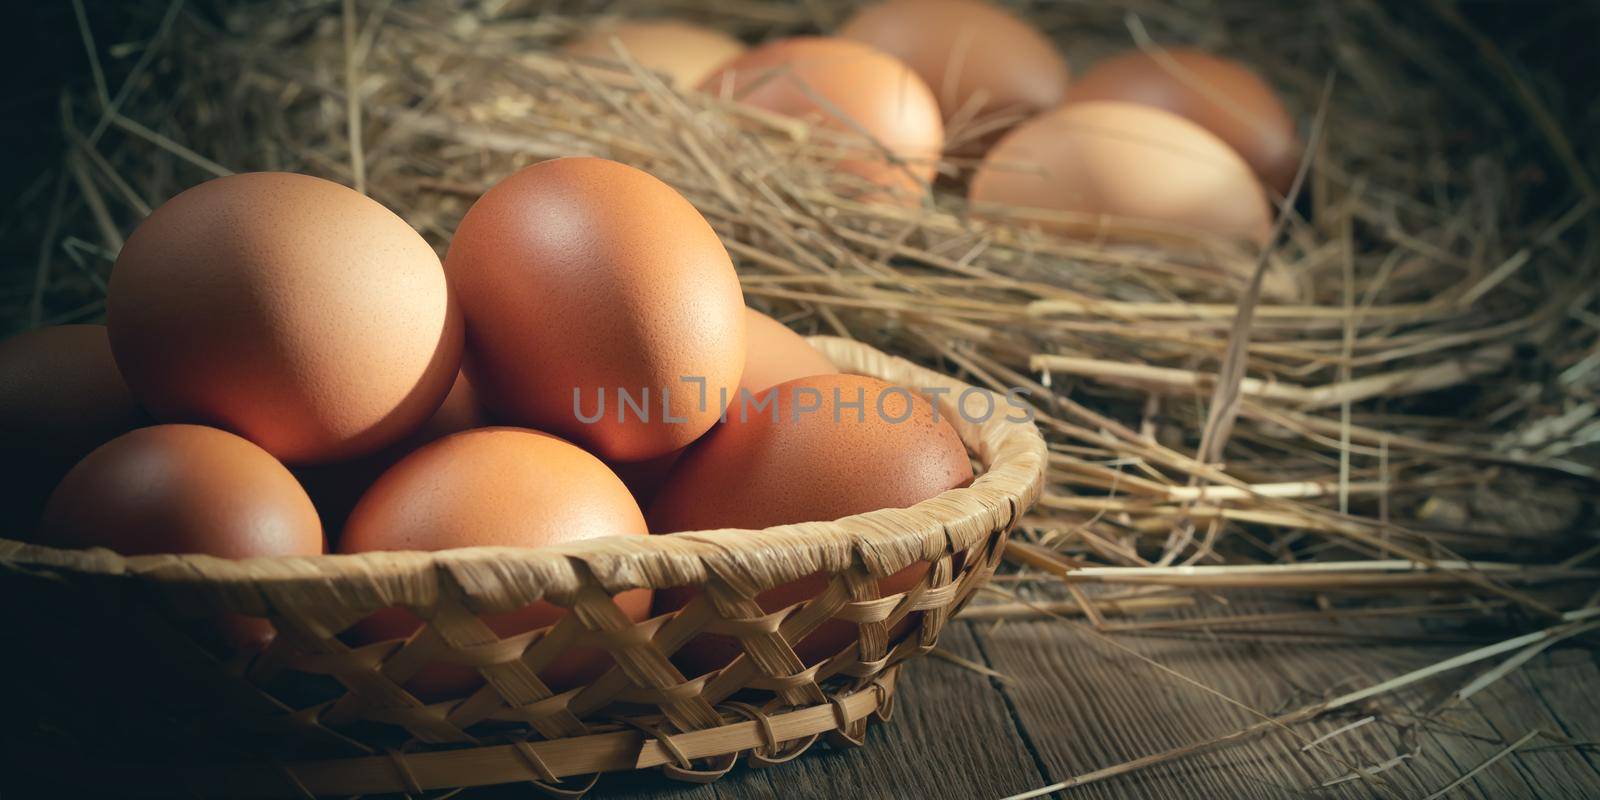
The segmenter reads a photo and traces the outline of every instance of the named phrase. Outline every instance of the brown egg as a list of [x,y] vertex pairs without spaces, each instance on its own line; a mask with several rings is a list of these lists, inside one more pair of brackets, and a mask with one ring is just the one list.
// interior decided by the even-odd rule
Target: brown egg
[[[747,345],[745,362],[739,388],[754,395],[779,384],[796,378],[838,373],[832,363],[797,334],[779,322],[760,312],[747,308]],[[648,506],[682,454],[680,450],[645,461],[609,463],[643,508]],[[729,393],[729,404],[736,402],[740,395]]]
[[1007,11],[984,0],[891,0],[861,9],[844,24],[839,33],[841,37],[862,42],[900,59],[919,75],[935,93],[942,112],[947,139],[946,150],[968,156],[979,156],[1002,132],[1020,120],[1061,104],[1066,96],[1070,69],[1052,43],[1026,22]]
[[104,325],[64,325],[29,330],[0,343],[0,471],[7,475],[7,488],[0,512],[8,523],[0,538],[18,538],[30,531],[52,489],[66,472],[93,449],[145,422],[143,413],[125,385],[115,365]]
[[450,434],[474,428],[489,426],[490,420],[480,401],[477,393],[463,373],[458,374],[444,400],[432,416],[419,428],[403,440],[401,444],[413,444],[412,449]]
[[1097,232],[1101,216],[1153,224],[1162,229],[1198,231],[1264,243],[1270,230],[1271,214],[1264,194],[1249,166],[1222,140],[1184,117],[1147,106],[1116,102],[1071,103],[1014,129],[991,150],[972,182],[969,195],[978,211],[993,205],[1075,213],[1085,218],[1077,225],[1045,219],[1044,225],[1066,232]]
[[[791,380],[772,389],[770,411],[739,403],[729,410],[728,420],[687,451],[651,505],[649,519],[653,533],[726,528],[760,528],[800,522],[829,520],[878,509],[908,507],[972,480],[968,455],[950,423],[935,416],[934,406],[911,390],[862,376],[830,375]],[[679,651],[675,660],[692,677],[721,667],[740,651],[739,643],[726,637],[702,635]],[[832,656],[856,638],[855,624],[831,619],[800,642],[795,651],[809,665]],[[816,596],[827,584],[820,573],[771,589],[757,598],[764,611],[773,612]],[[926,575],[927,563],[916,562],[878,583],[884,595],[906,591]],[[697,594],[693,587],[658,591],[658,613],[680,608]],[[909,616],[894,632],[896,636],[910,626]]]
[[[876,142],[851,146],[864,155],[840,161],[840,167],[902,200],[915,201],[933,178],[945,136],[937,102],[931,90],[910,68],[892,56],[857,42],[838,38],[802,37],[779,40],[754,48],[720,68],[702,83],[701,89],[753,106],[806,120],[820,127],[845,132],[852,138],[868,135]],[[899,164],[887,160],[880,148],[905,161]]]
[[[94,450],[67,474],[51,496],[40,527],[39,541],[48,545],[67,548],[103,547],[125,555],[166,554],[202,554],[234,559],[255,557],[321,554],[325,543],[313,504],[287,469],[267,452],[235,434],[204,426],[175,424],[146,427],[127,433]],[[221,633],[234,648],[261,646],[273,636],[270,622],[236,616],[223,623]]]
[[1069,89],[1069,102],[1110,100],[1139,103],[1164,109],[1186,117],[1215,134],[1243,156],[1264,183],[1281,194],[1289,190],[1303,153],[1294,122],[1274,90],[1257,73],[1240,63],[1191,49],[1168,49],[1157,55],[1135,50],[1100,62]]
[[647,460],[628,462],[612,462],[607,464],[627,487],[632,495],[642,508],[647,507],[655,496],[686,448],[681,448],[670,453]]
[[721,410],[710,400],[737,383],[745,352],[745,324],[741,288],[727,253],[713,229],[684,197],[647,173],[616,162],[594,158],[563,158],[530,166],[501,181],[476,202],[459,225],[444,264],[470,327],[469,375],[488,408],[502,421],[552,432],[580,443],[609,461],[638,461],[662,455],[687,445],[714,424]]
[[422,446],[452,433],[489,426],[491,422],[479,401],[476,392],[462,373],[457,379],[441,405],[423,425],[401,440],[372,455],[349,461],[312,465],[293,470],[320,513],[324,528],[331,534],[337,533],[361,496],[380,476],[401,459]]
[[[350,517],[338,546],[341,553],[412,550],[429,551],[478,546],[538,547],[610,536],[646,535],[642,513],[622,482],[594,456],[554,436],[520,428],[494,427],[455,433],[421,448],[387,471],[362,498]],[[426,699],[458,696],[481,684],[481,675],[471,667],[432,663],[408,680],[406,687]],[[569,651],[540,675],[557,692],[585,683],[610,667],[610,655],[599,649],[577,649]],[[485,616],[485,623],[503,638],[552,625],[567,611],[541,600],[521,609]],[[362,643],[408,637],[422,623],[408,611],[392,607],[359,622],[352,633]],[[648,617],[651,593],[643,589],[621,592],[614,600],[636,622]]]
[[817,375],[835,374],[839,371],[827,358],[808,344],[804,338],[773,318],[747,307],[747,354],[740,387],[754,394],[790,380]]
[[615,61],[617,57],[611,42],[615,38],[633,59],[645,68],[664,74],[671,85],[690,90],[717,67],[745,51],[745,45],[730,35],[717,30],[677,20],[632,20],[600,25],[564,46],[562,51],[570,56]]
[[342,185],[310,176],[285,173],[249,173],[212,180],[183,192],[162,205],[130,236],[113,269],[108,296],[108,328],[117,363],[134,394],[158,420],[208,423],[239,433],[285,461],[310,464],[369,454],[411,432],[436,410],[458,371],[463,331],[436,254],[418,233],[382,205]]

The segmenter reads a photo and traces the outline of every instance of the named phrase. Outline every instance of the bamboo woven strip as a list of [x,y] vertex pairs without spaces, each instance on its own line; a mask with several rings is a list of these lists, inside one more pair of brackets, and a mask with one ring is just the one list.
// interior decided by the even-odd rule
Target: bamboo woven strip
[[[607,539],[544,549],[478,548],[432,553],[388,553],[233,561],[193,555],[123,557],[105,550],[65,551],[0,539],[0,579],[11,573],[53,576],[87,594],[110,580],[152,590],[144,640],[161,642],[160,654],[203,676],[218,703],[244,727],[343,746],[353,757],[271,768],[278,781],[268,784],[259,766],[181,768],[184,785],[251,786],[282,795],[286,781],[301,792],[342,794],[409,791],[525,780],[548,781],[592,772],[660,766],[669,776],[700,781],[716,777],[746,750],[759,764],[794,756],[825,732],[845,743],[860,743],[868,715],[885,713],[898,664],[931,650],[943,625],[995,571],[1009,530],[1040,495],[1047,453],[1035,426],[1006,419],[1006,410],[981,418],[982,391],[850,340],[816,337],[811,343],[845,371],[872,375],[915,390],[930,390],[980,467],[973,482],[906,509],[884,509],[841,519],[753,531],[728,530]],[[171,629],[157,609],[198,617],[235,613],[269,617],[279,634],[240,679]],[[430,662],[476,667],[486,684],[464,697],[424,702],[406,690],[406,680]],[[426,624],[405,641],[351,646],[338,634],[375,610],[396,605],[411,608]],[[574,647],[602,647],[616,664],[585,686],[556,694],[538,678],[543,668]],[[610,600],[620,590],[701,586],[701,595],[679,612],[634,624]],[[673,652],[703,631],[735,636],[744,655],[709,675],[684,675],[671,659]],[[549,629],[499,638],[478,616],[549,600],[572,610]],[[308,708],[294,708],[259,688],[295,672],[332,677],[343,694]],[[855,623],[860,633],[854,645],[818,664],[804,665],[792,645],[829,619]],[[819,572],[830,577],[824,592],[798,605],[767,614],[754,600],[765,589]],[[921,583],[902,594],[879,597],[878,581],[915,561],[931,564]],[[378,739],[354,739],[339,733],[358,721],[404,732],[408,745],[403,756]],[[518,722],[534,740],[483,739],[490,723]],[[725,701],[750,690],[772,698],[764,708]],[[620,732],[603,712],[618,707],[633,709]],[[172,769],[135,771],[157,784],[174,779]],[[916,625],[892,641],[891,630],[914,615]]]

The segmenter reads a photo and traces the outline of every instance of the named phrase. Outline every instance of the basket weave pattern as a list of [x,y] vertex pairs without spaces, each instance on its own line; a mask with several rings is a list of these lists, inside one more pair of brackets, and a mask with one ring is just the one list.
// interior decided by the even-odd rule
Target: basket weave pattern
[[[980,466],[974,483],[905,509],[886,509],[836,520],[751,531],[713,531],[593,541],[532,551],[507,548],[229,561],[201,556],[121,557],[107,551],[60,551],[0,539],[0,580],[44,575],[87,593],[115,585],[117,598],[143,597],[142,608],[121,611],[162,656],[209,676],[194,689],[213,693],[218,716],[243,729],[341,756],[259,764],[185,766],[181,780],[194,791],[304,796],[426,790],[527,780],[550,794],[577,796],[602,772],[660,766],[672,778],[708,781],[726,772],[743,752],[757,765],[788,761],[827,733],[834,742],[860,743],[869,716],[888,717],[899,664],[932,648],[944,624],[993,573],[1008,531],[1039,494],[1047,452],[1035,427],[1006,420],[1004,408],[979,424],[953,411],[965,384],[852,341],[817,336],[811,342],[842,369],[917,388],[946,388],[942,409]],[[169,623],[173,614],[200,617],[229,613],[269,618],[279,633],[273,644],[245,664],[219,664]],[[486,683],[470,695],[426,704],[402,687],[423,665],[443,662],[475,667]],[[405,606],[427,622],[408,640],[352,647],[339,634],[379,608]],[[586,685],[556,694],[536,675],[572,647],[605,649],[615,664]],[[682,675],[669,656],[701,632],[733,637],[742,643],[743,657],[708,675]],[[697,597],[678,612],[634,624],[610,599],[620,590],[699,586]],[[500,639],[479,617],[543,600],[571,609],[554,627]],[[851,647],[811,667],[804,665],[791,646],[830,618],[857,623],[860,634]],[[755,601],[761,591],[820,571],[829,577],[826,590],[812,600],[768,614]],[[320,677],[336,690],[309,704],[282,697],[271,688],[305,675]],[[878,596],[878,580],[919,560],[931,566],[917,586],[902,594]],[[897,642],[889,632],[913,614],[916,624]]]

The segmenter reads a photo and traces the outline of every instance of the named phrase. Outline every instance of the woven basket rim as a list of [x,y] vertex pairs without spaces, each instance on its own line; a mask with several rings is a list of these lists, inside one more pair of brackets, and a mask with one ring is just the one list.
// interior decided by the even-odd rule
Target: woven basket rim
[[[566,605],[588,576],[610,593],[635,588],[663,588],[704,582],[707,571],[756,592],[819,571],[840,571],[856,561],[877,577],[890,574],[915,561],[966,548],[993,529],[1007,527],[1039,498],[1047,459],[1045,442],[1032,422],[1015,422],[997,414],[980,423],[968,422],[942,397],[941,406],[968,450],[985,467],[969,486],[953,489],[905,509],[880,509],[827,522],[810,522],[759,529],[724,529],[635,537],[609,537],[540,548],[479,547],[433,552],[383,552],[271,557],[234,560],[202,555],[120,555],[106,549],[68,550],[0,538],[0,569],[61,571],[104,576],[131,576],[176,588],[183,585],[237,596],[239,589],[272,587],[283,591],[335,582],[378,591],[369,606],[427,604],[437,589],[439,571],[475,573],[507,591],[467,599],[481,611],[497,611],[545,598]],[[952,397],[973,386],[853,340],[819,335],[808,340],[844,371],[920,388],[944,387]]]

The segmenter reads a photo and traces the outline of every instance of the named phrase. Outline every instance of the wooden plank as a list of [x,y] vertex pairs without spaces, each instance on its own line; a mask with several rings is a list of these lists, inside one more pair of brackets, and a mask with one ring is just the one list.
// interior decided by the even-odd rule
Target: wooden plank
[[[1433,715],[1436,725],[1427,735],[1427,743],[1459,776],[1479,766],[1534,728],[1572,737],[1571,727],[1600,723],[1600,705],[1581,687],[1600,685],[1600,674],[1588,652],[1565,646],[1546,651],[1463,704],[1445,702],[1448,694],[1499,662],[1444,676],[1428,699],[1430,707],[1444,706]],[[1452,796],[1511,797],[1593,797],[1600,793],[1600,772],[1585,749],[1550,747],[1554,740],[1541,736],[1480,772],[1467,783],[1452,790]],[[1561,693],[1571,724],[1542,696],[1545,690]],[[1376,662],[1386,668],[1409,651],[1378,652]],[[1421,626],[1433,632],[1449,630],[1443,620],[1428,620]],[[1429,787],[1429,793],[1451,782],[1451,778]]]
[[[1470,712],[1486,733],[1499,741],[1477,743],[1481,762],[1511,742],[1535,729],[1561,734],[1564,726],[1542,700],[1534,687],[1539,684],[1553,687],[1557,679],[1552,674],[1552,658],[1588,655],[1582,652],[1568,650],[1545,653],[1471,699]],[[1509,777],[1513,771],[1528,786],[1532,796],[1548,798],[1581,798],[1594,796],[1596,786],[1600,786],[1600,774],[1579,749],[1549,749],[1552,740],[1542,736],[1488,769]],[[1598,685],[1592,662],[1588,662],[1588,675],[1573,669],[1592,687]]]
[[[1525,687],[1526,677],[1513,675],[1468,700],[1469,728],[1485,737],[1480,740],[1469,740],[1477,755],[1471,766],[1483,763],[1510,744],[1536,729],[1551,730],[1557,728],[1555,721]],[[1515,796],[1518,788],[1527,796],[1545,798],[1581,798],[1591,796],[1595,778],[1592,768],[1572,751],[1542,749],[1533,751],[1521,750],[1503,758],[1476,776],[1479,781],[1497,779],[1503,788],[1487,790],[1503,796]],[[1536,739],[1523,745],[1548,744],[1548,740]]]
[[[769,798],[843,798],[866,797],[993,798],[1024,791],[1044,781],[994,681],[969,669],[928,656],[906,665],[897,684],[896,710],[890,722],[871,724],[864,747],[834,750],[821,746],[786,764],[757,770],[742,764],[718,782],[702,786],[669,782],[657,773],[605,776],[597,788],[597,796],[651,800],[765,800]],[[941,636],[940,646],[956,655],[980,663],[983,657],[967,624],[957,622]]]
[[[1259,717],[1159,670],[1076,624],[1042,620],[981,629],[977,635],[995,668],[1018,679],[1006,688],[1053,781],[1208,739],[1254,722]],[[1437,697],[1438,685],[1379,699],[1375,706],[1296,727],[1305,740],[1315,738],[1378,710],[1396,712],[1334,738],[1311,754],[1300,753],[1300,741],[1281,733],[1072,790],[1070,797],[1297,797],[1356,766],[1370,769],[1405,753],[1410,757],[1372,781],[1352,781],[1317,793],[1329,797],[1418,797],[1433,792],[1494,754],[1500,746],[1457,735],[1433,732],[1409,717]],[[1261,711],[1277,713],[1442,660],[1470,648],[1470,644],[1429,644],[1415,620],[1343,621],[1353,631],[1397,638],[1393,645],[1230,639],[1216,641],[1120,636],[1114,641]],[[1542,767],[1561,765],[1541,779],[1530,779],[1531,766],[1507,769],[1498,763],[1456,791],[1455,797],[1564,796],[1556,787],[1574,785],[1577,794],[1594,796],[1600,784],[1584,757],[1570,750],[1534,754]],[[1539,703],[1532,693],[1509,688],[1493,700],[1525,714]],[[1236,603],[1232,614],[1285,609]],[[1526,731],[1494,732],[1508,741]],[[1184,615],[1216,614],[1198,608]],[[1538,721],[1555,728],[1547,714]]]
[[[911,664],[902,675],[896,717],[889,725],[873,725],[865,748],[836,751],[819,749],[787,765],[766,769],[740,768],[707,786],[671,783],[655,772],[604,777],[595,796],[666,800],[747,800],[859,797],[998,798],[1250,725],[1258,718],[1123,651],[1079,625],[1056,621],[952,624],[941,645],[963,658],[985,664],[1008,676],[1005,687],[962,667],[930,658]],[[1591,652],[1570,647],[1551,649],[1466,705],[1425,720],[1419,717],[1476,673],[1470,669],[1295,728],[1301,739],[1281,733],[1064,792],[1061,798],[1303,798],[1413,798],[1427,796],[1477,766],[1532,727],[1543,727],[1577,741],[1600,742],[1600,670]],[[1281,713],[1442,660],[1508,633],[1479,623],[1474,629],[1406,619],[1364,619],[1295,627],[1362,634],[1382,643],[1262,636],[1118,636],[1114,641],[1265,713]],[[1590,752],[1538,739],[1452,790],[1448,798],[1600,797],[1600,773]],[[1318,785],[1358,767],[1371,769],[1403,753],[1409,758],[1375,777],[1318,790]],[[1236,599],[1226,614],[1293,610],[1293,605]],[[1303,753],[1300,745],[1371,715],[1380,717]],[[1224,611],[1214,606],[1182,612],[1182,616],[1212,616]]]
[[[1078,626],[1057,622],[1033,622],[1008,625],[978,634],[998,670],[1015,674],[1019,682],[1009,688],[1025,727],[1051,770],[1053,781],[1209,739],[1255,722],[1260,717],[1157,669]],[[1302,756],[1294,742],[1282,734],[1270,734],[1219,752],[1199,755],[1073,790],[1073,797],[1114,798],[1134,795],[1152,798],[1211,797],[1276,798],[1293,796],[1349,770],[1320,755]],[[1285,669],[1305,681],[1304,668],[1275,656],[1272,646],[1254,642],[1215,642],[1122,636],[1116,640],[1131,649],[1269,715],[1313,701],[1276,676]],[[1346,721],[1331,721],[1305,727],[1309,739],[1335,729]],[[1325,793],[1333,797],[1370,796],[1346,785]],[[1351,737],[1339,739],[1337,748],[1347,747]]]
[[[1596,693],[1600,684],[1600,652],[1570,648],[1550,650],[1532,662],[1533,668],[1529,673],[1528,688],[1556,721],[1556,732],[1574,742],[1590,743],[1573,751],[1600,775],[1600,752],[1595,751],[1593,743],[1600,742],[1600,696]],[[1549,746],[1551,742],[1535,742],[1536,746]]]
[[[1398,692],[1375,700],[1356,713],[1379,715],[1361,739],[1343,743],[1342,756],[1366,765],[1404,753],[1410,756],[1403,766],[1381,775],[1394,796],[1422,797],[1453,781],[1480,763],[1468,737],[1459,734],[1459,721],[1447,717],[1441,721],[1428,716],[1438,699],[1438,688],[1431,688]],[[1458,645],[1362,647],[1332,646],[1320,655],[1327,674],[1343,674],[1367,683],[1421,668],[1468,649],[1471,645]],[[1453,797],[1468,800],[1491,800],[1518,795],[1506,793],[1494,775],[1481,775],[1453,790]],[[1378,631],[1393,634],[1414,630],[1411,624],[1402,622],[1385,625]],[[1449,680],[1466,681],[1467,672],[1446,677],[1444,685],[1453,686]]]

